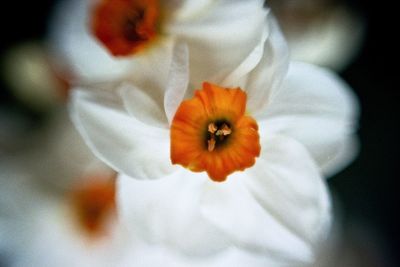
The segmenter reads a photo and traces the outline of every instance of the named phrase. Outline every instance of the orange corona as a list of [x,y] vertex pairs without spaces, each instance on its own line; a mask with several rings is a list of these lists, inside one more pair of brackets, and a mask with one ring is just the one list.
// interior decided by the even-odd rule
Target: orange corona
[[104,46],[115,56],[125,56],[133,54],[141,50],[147,45],[156,37],[157,29],[157,25],[159,17],[159,4],[157,0],[100,0],[99,4],[93,10],[91,23],[93,33]]
[[94,178],[87,181],[74,190],[71,194],[72,202],[72,207],[78,221],[80,228],[86,232],[90,236],[96,236],[101,235],[106,232],[108,224],[115,215],[115,177],[111,179],[96,179]]
[[204,83],[202,90],[196,90],[194,98],[182,102],[178,108],[171,125],[171,160],[173,164],[179,164],[195,172],[206,171],[213,181],[224,181],[229,174],[253,166],[255,162],[255,158],[259,156],[261,150],[258,131],[258,126],[255,120],[251,117],[245,114],[246,106],[246,93],[239,88],[231,89],[224,88],[208,83]]

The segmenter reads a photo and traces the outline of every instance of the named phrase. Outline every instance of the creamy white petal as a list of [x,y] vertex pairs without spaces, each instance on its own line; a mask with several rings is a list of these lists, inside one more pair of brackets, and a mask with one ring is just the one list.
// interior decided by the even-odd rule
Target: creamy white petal
[[[149,60],[145,61],[146,58],[142,58],[137,70],[131,78],[131,82],[126,82],[119,88],[119,92],[124,103],[125,108],[130,115],[149,125],[162,128],[168,128],[177,108],[183,99],[188,85],[189,74],[188,63],[188,53],[186,43],[171,42],[173,44],[172,57],[167,56],[160,54],[155,50],[148,55]],[[150,64],[153,58],[156,62],[157,55],[160,62],[164,60],[163,64],[159,63],[155,65]],[[156,66],[160,67],[163,66],[162,70]]]
[[252,178],[244,181],[252,193],[264,208],[270,212],[294,233],[299,236],[307,242],[313,244],[317,243],[321,237],[325,236],[330,225],[330,201],[324,180],[322,180],[317,166],[304,146],[295,140],[284,136],[267,136],[263,135],[262,141],[262,153],[259,159],[258,166],[249,169],[248,171]]
[[247,77],[247,81],[243,88],[247,93],[248,97],[247,108],[249,112],[254,113],[266,107],[276,93],[280,90],[282,82],[287,73],[289,62],[288,48],[277,23],[274,17],[271,14],[268,18],[268,22],[270,26],[270,30],[267,42],[265,44],[263,58],[256,67]]
[[175,250],[166,247],[153,245],[142,242],[138,242],[129,250],[131,251],[124,260],[122,266],[149,267],[157,266],[180,267],[237,267],[247,266],[254,267],[293,267],[287,262],[280,262],[274,261],[264,255],[262,255],[246,251],[233,247],[227,249],[215,255],[208,257],[200,257],[198,258],[188,257]]
[[170,163],[169,146],[169,130],[151,126],[142,122],[129,114],[124,110],[122,101],[117,93],[113,90],[98,90],[95,87],[92,91],[76,88],[72,95],[71,113],[72,119],[81,135],[97,156],[117,171],[125,173],[138,179],[151,179],[160,178],[174,172],[178,168]]
[[241,83],[240,81],[246,78],[248,73],[253,70],[260,61],[264,54],[264,47],[269,33],[267,28],[265,28],[262,35],[261,39],[259,43],[244,60],[244,61],[226,77],[223,80],[220,85],[224,87],[237,87]]
[[350,64],[361,49],[360,49],[364,39],[366,27],[364,19],[349,8],[344,4],[339,4],[328,10],[325,16],[318,16],[309,21],[300,29],[296,22],[292,23],[293,29],[288,25],[285,34],[287,38],[290,49],[292,59],[298,61],[302,61],[329,68],[339,72],[344,70]]
[[130,70],[132,63],[132,58],[121,58],[113,57],[92,35],[89,28],[90,18],[89,14],[91,6],[94,2],[85,0],[63,0],[58,3],[49,25],[51,26],[49,35],[50,47],[54,54],[55,58],[61,57],[58,62],[61,69],[70,68],[76,78],[88,81],[95,80],[104,80],[114,79],[122,76]]
[[187,43],[189,47],[190,59],[190,71],[191,75],[190,82],[195,87],[199,87],[203,81],[218,82],[211,77],[225,77],[244,60],[257,45],[260,41],[264,27],[269,27],[265,23],[265,19],[267,11],[262,7],[263,1],[254,0],[244,1],[238,1],[225,0],[221,1],[216,1],[197,16],[193,16],[187,19],[181,19],[177,18],[169,23],[166,27],[166,32],[177,37]]
[[330,205],[325,186],[314,163],[303,146],[297,142],[284,137],[270,137],[262,142],[262,154],[254,166],[241,173],[231,175],[226,182],[218,184],[211,184],[203,197],[202,207],[204,215],[211,221],[236,240],[237,246],[268,255],[273,259],[285,259],[293,262],[295,267],[302,262],[307,262],[313,260],[313,246],[317,240],[324,237],[324,233],[329,226],[330,218]]
[[189,19],[198,15],[202,13],[208,7],[213,4],[214,0],[168,0],[170,1],[165,1],[165,3],[163,3],[167,9],[174,13],[174,17],[179,20]]
[[[357,129],[358,103],[350,88],[335,74],[322,68],[302,63],[292,63],[281,90],[265,109],[256,114],[260,127],[265,129],[267,135],[277,133],[291,137],[304,144],[325,174],[332,174],[340,170],[345,163],[340,157],[347,158],[347,165],[350,161],[349,156],[355,154],[352,150],[355,146],[348,146],[348,141]],[[331,164],[335,162],[339,164]]]
[[173,86],[175,90],[171,95],[186,89],[188,76],[187,61],[187,54],[181,54],[185,52],[185,45],[181,43],[176,43],[173,39],[169,39],[158,46],[159,49],[152,49],[147,51],[145,55],[138,56],[136,60],[137,64],[132,68],[132,72],[125,82],[118,90],[123,101],[126,110],[133,116],[145,123],[156,127],[167,128],[168,122],[164,108],[165,97],[166,91],[171,91]]
[[118,90],[121,96],[125,108],[129,115],[134,117],[146,124],[154,127],[168,129],[168,124],[165,112],[162,107],[160,100],[159,93],[153,93],[157,91],[140,88],[131,83],[124,83]]
[[166,90],[164,97],[164,105],[165,113],[168,119],[170,125],[178,107],[182,101],[184,97],[189,81],[189,69],[188,48],[186,44],[182,43],[177,43],[174,47],[173,53]]
[[117,195],[121,221],[125,223],[134,237],[138,237],[156,246],[166,246],[185,254],[188,257],[204,257],[212,255],[224,249],[228,246],[226,235],[222,233],[211,224],[204,220],[201,216],[199,208],[200,196],[204,186],[204,182],[208,179],[205,175],[199,174],[195,174],[186,170],[180,172],[156,181],[140,181],[124,175],[118,176],[118,187]]

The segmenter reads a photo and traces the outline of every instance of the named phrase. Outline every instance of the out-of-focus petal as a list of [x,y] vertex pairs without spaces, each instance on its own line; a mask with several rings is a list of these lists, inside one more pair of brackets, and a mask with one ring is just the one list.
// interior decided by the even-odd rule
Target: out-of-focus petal
[[[257,114],[260,129],[265,127],[267,134],[277,133],[292,137],[305,145],[324,173],[330,175],[340,170],[345,163],[339,157],[347,157],[347,163],[351,162],[350,155],[356,155],[351,151],[355,146],[348,146],[347,140],[352,137],[356,129],[356,122],[358,114],[358,103],[351,90],[338,76],[327,70],[303,63],[292,63],[288,75],[285,80],[282,88],[266,108]],[[339,162],[333,165],[332,162]]]
[[122,172],[138,179],[151,179],[160,178],[175,171],[177,167],[171,164],[169,158],[169,134],[168,130],[148,125],[130,115],[124,110],[122,101],[117,93],[112,88],[108,90],[99,90],[99,88],[91,89],[75,90],[72,95],[71,115],[76,127],[96,155],[105,162],[117,171]]
[[117,195],[121,220],[126,223],[133,236],[139,237],[154,245],[161,245],[176,249],[188,256],[195,257],[211,255],[220,251],[228,246],[227,237],[201,216],[199,208],[200,195],[203,190],[204,184],[209,178],[204,174],[194,174],[184,170],[180,172],[156,181],[139,181],[124,175],[118,176],[118,190]]
[[219,184],[210,184],[205,193],[202,200],[203,214],[212,222],[236,240],[236,245],[278,259],[286,259],[294,262],[293,266],[313,259],[313,245],[322,238],[330,223],[330,203],[325,186],[313,161],[303,146],[297,142],[284,137],[271,136],[262,143],[262,154],[254,166],[242,174],[233,174],[226,182]]

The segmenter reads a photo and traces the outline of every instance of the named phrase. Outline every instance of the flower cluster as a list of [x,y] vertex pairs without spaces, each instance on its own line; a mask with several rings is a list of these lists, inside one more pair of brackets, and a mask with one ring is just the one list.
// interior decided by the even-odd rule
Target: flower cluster
[[[328,234],[331,222],[331,208],[330,199],[323,176],[332,175],[348,164],[354,155],[356,141],[354,135],[357,112],[357,102],[348,87],[332,72],[306,63],[290,62],[285,41],[273,16],[262,0],[95,0],[68,0],[60,4],[53,21],[51,34],[52,50],[60,59],[59,69],[69,68],[72,75],[69,111],[75,126],[95,155],[119,173],[116,183],[116,207],[120,222],[127,231],[128,254],[118,260],[123,266],[300,266],[313,263],[319,245]],[[86,211],[81,214],[91,232],[96,232],[98,215]],[[77,204],[88,200],[82,196]],[[90,194],[89,199],[98,199]]]

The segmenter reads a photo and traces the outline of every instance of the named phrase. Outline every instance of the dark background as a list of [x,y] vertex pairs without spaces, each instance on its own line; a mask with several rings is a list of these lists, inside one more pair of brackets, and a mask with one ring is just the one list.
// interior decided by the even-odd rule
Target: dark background
[[[367,230],[356,236],[356,240],[373,243],[365,246],[375,246],[385,262],[375,266],[399,266],[400,261],[396,251],[400,244],[399,231],[399,219],[395,217],[399,211],[398,187],[396,181],[399,176],[399,166],[398,157],[400,149],[399,142],[400,87],[395,85],[395,72],[400,70],[396,67],[394,57],[398,48],[394,41],[398,32],[394,8],[383,3],[361,1],[346,1],[352,6],[365,18],[367,25],[364,43],[355,60],[345,71],[340,74],[351,86],[359,98],[362,110],[359,133],[361,144],[360,154],[353,164],[333,178],[329,179],[329,184],[343,209],[343,216],[346,229],[354,230],[360,228]],[[42,0],[40,1],[8,1],[2,6],[3,11],[0,17],[1,32],[0,55],[18,43],[33,39],[43,38],[46,31],[48,14],[55,0]],[[7,89],[4,81],[0,79],[0,112],[16,113],[29,119],[33,127],[39,125],[46,119],[46,115],[31,110],[16,99]],[[373,237],[362,240],[365,233]],[[361,249],[360,257],[368,256]]]
[[399,68],[395,66],[394,56],[398,47],[395,43],[395,17],[393,8],[384,3],[380,4],[372,1],[348,1],[352,5],[364,15],[367,23],[367,30],[364,44],[357,59],[342,73],[342,77],[349,83],[359,97],[362,113],[360,124],[359,135],[361,142],[361,151],[355,162],[335,177],[330,180],[331,187],[337,192],[343,203],[345,210],[345,215],[349,224],[353,222],[364,222],[376,237],[374,242],[381,243],[384,255],[384,266],[400,266],[400,260],[398,250],[400,244],[399,233],[399,220],[397,214],[399,210],[399,188],[396,181],[399,177],[399,143],[400,133],[399,124],[400,104],[400,87],[395,85],[395,73]]

